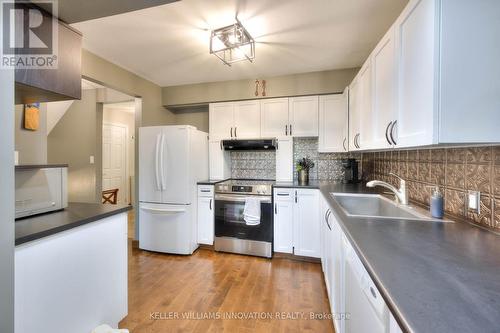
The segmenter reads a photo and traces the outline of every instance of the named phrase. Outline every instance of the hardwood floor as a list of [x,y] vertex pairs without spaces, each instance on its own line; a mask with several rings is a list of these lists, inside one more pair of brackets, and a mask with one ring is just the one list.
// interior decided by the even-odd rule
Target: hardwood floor
[[[127,328],[133,333],[204,332],[334,332],[332,322],[328,319],[309,319],[310,312],[321,314],[330,312],[320,264],[283,259],[268,259],[215,252],[207,249],[199,249],[191,256],[179,256],[153,253],[129,247],[129,314],[120,324],[120,328]],[[224,320],[206,316],[234,316]],[[277,319],[276,312],[281,312],[280,316],[290,319]],[[253,315],[255,319],[237,319]],[[182,319],[189,314],[192,319]]]

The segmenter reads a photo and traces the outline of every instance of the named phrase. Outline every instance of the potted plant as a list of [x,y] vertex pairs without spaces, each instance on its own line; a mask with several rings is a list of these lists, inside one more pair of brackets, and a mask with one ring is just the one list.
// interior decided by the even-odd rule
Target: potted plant
[[309,180],[309,170],[313,168],[314,168],[315,164],[314,163],[311,159],[307,158],[302,158],[297,161],[296,170],[297,168],[298,176],[298,180],[300,184],[307,184]]

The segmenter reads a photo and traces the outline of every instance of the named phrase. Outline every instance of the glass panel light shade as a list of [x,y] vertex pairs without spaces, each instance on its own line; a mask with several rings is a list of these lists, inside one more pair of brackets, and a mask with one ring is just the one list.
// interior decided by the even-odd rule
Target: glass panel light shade
[[211,32],[210,49],[210,53],[216,56],[225,64],[229,66],[233,63],[244,60],[252,62],[255,57],[255,43],[253,39],[239,21],[236,18],[236,22],[232,25],[217,29]]

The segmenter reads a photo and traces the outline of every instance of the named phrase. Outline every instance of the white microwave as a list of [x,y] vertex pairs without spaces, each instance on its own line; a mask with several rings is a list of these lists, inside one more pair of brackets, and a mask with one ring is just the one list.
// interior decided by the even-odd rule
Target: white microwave
[[55,166],[16,166],[15,177],[15,218],[20,218],[63,209],[68,206],[67,179],[67,166],[61,165]]

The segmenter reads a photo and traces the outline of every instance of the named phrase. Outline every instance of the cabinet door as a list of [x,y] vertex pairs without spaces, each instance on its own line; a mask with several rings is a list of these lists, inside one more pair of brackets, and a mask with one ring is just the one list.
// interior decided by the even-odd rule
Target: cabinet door
[[295,255],[320,258],[320,234],[319,211],[319,191],[315,189],[296,189],[294,195],[295,195],[294,214],[294,251]]
[[319,96],[319,152],[344,152],[348,151],[347,147],[348,119],[347,91],[342,94],[328,95]]
[[349,140],[348,149],[354,151],[359,150],[357,143],[357,140],[360,133],[360,117],[359,98],[359,77],[356,77],[352,82],[349,88]]
[[290,135],[289,128],[290,124],[289,119],[289,103],[288,98],[278,98],[274,99],[265,99],[261,100],[261,137],[268,138]]
[[435,77],[437,60],[435,35],[436,29],[436,0],[418,0],[411,3],[396,22],[396,45],[398,61],[398,117],[393,136],[397,134],[397,147],[407,147],[427,145],[437,143],[437,138],[434,134],[437,123],[437,115],[435,107],[435,93],[437,89],[435,85]]
[[371,62],[369,58],[360,71],[359,82],[359,115],[360,127],[357,142],[360,150],[371,149],[373,143],[372,103],[372,93],[371,70]]
[[261,134],[261,117],[260,104],[261,104],[259,100],[253,100],[249,101],[236,102],[234,105],[234,136],[239,139],[260,138]]
[[231,103],[213,103],[209,105],[209,135],[210,139],[225,139],[234,138],[233,128],[234,124],[234,103],[230,102]]
[[293,137],[282,137],[277,139],[276,162],[276,181],[293,181]]
[[[330,296],[330,300],[331,308],[334,313],[343,313],[344,309],[342,294],[343,288],[343,254],[342,235],[342,231],[334,215],[330,214],[328,218],[329,225],[331,226],[329,242],[329,246],[330,264],[329,268]],[[342,320],[339,317],[334,323],[336,331],[341,331]]]
[[214,237],[214,206],[213,197],[198,197],[197,209],[198,217],[198,243],[200,244],[213,245]]
[[396,118],[396,97],[397,81],[395,43],[394,29],[392,27],[377,46],[372,54],[373,98],[372,125],[373,123],[373,143],[372,148],[377,149],[390,148],[393,144],[390,137],[390,131]]
[[209,140],[209,171],[210,179],[220,180],[230,178],[230,168],[229,164],[230,162],[229,157],[227,152],[223,150],[222,143],[220,140]]
[[293,189],[275,189],[274,198],[274,251],[284,253],[293,253],[293,238],[294,212]]
[[318,96],[307,96],[305,97],[295,97],[289,99],[290,117],[290,134],[295,137],[318,137],[319,119]]

